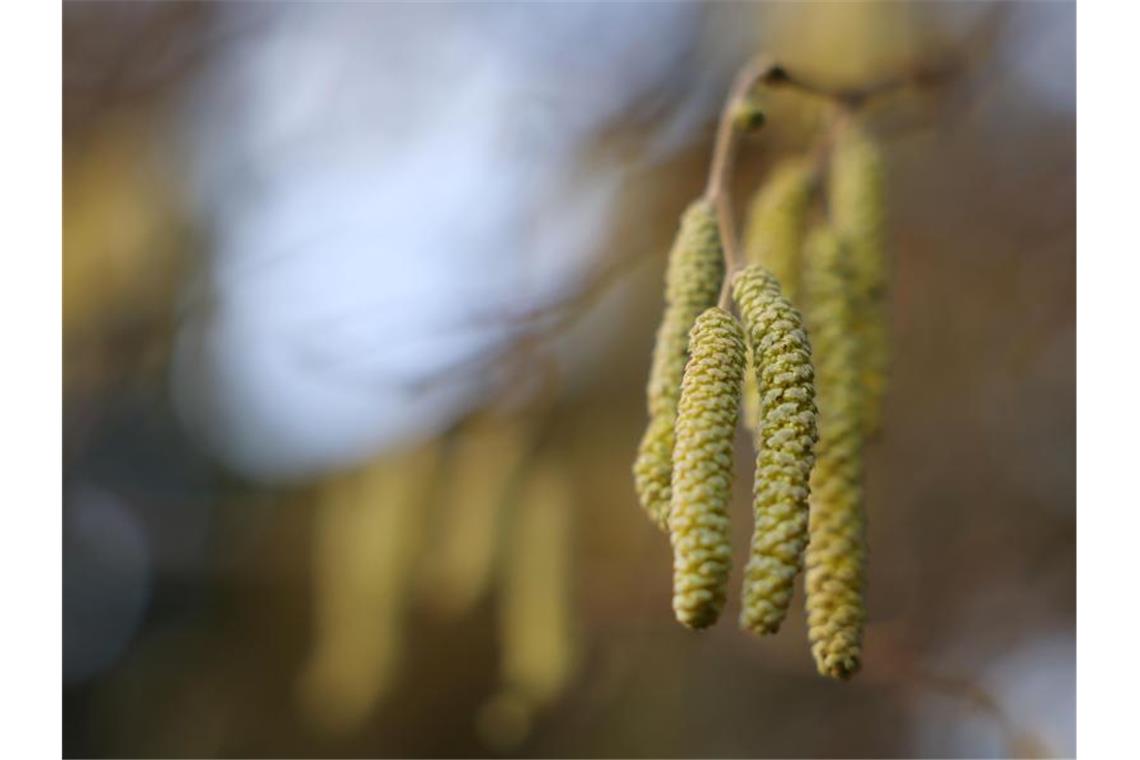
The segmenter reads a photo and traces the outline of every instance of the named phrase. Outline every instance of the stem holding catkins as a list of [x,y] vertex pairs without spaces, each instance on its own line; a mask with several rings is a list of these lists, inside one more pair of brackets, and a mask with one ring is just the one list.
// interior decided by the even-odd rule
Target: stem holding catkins
[[830,100],[846,112],[859,109],[871,99],[908,87],[936,84],[945,80],[952,69],[949,65],[915,69],[877,81],[863,88],[831,88],[790,73],[765,53],[751,59],[736,76],[721,113],[705,196],[716,207],[724,253],[726,278],[717,305],[727,309],[730,302],[730,281],[740,264],[731,197],[731,173],[735,160],[740,136],[763,122],[763,115],[748,103],[749,96],[759,85],[790,88],[805,94]]
[[729,281],[739,264],[736,235],[733,217],[730,185],[732,168],[737,150],[739,138],[742,133],[742,120],[738,117],[750,92],[761,82],[781,70],[768,56],[759,56],[748,63],[737,76],[727,98],[721,114],[705,196],[716,208],[723,248],[726,274],[718,302],[720,308],[725,309],[729,307],[730,291]]

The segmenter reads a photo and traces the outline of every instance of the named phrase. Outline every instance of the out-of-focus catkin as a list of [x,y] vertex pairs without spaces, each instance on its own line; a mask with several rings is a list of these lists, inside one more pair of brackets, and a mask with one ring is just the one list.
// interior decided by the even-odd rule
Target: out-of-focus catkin
[[865,524],[862,482],[862,400],[859,381],[859,337],[852,332],[853,302],[851,283],[841,242],[830,230],[819,229],[810,236],[805,247],[804,293],[807,325],[814,352],[820,418],[817,457],[811,480],[810,536],[806,554],[806,604],[812,652],[820,674],[846,679],[859,670],[865,614]]
[[549,453],[538,456],[522,479],[510,523],[505,532],[505,543],[500,572],[499,624],[501,687],[477,714],[476,728],[491,748],[501,751],[513,750],[529,735],[536,713],[559,696],[573,672],[577,656],[576,633],[573,619],[572,554],[574,498],[572,478],[560,458]]
[[733,436],[738,419],[741,383],[747,357],[744,333],[734,318],[720,307],[713,307],[702,313],[693,326],[690,339],[691,356],[684,370],[676,427],[671,511],[669,525],[674,553],[674,585],[673,608],[678,621],[691,628],[704,628],[715,622],[723,607],[731,560],[727,506],[731,494]]
[[[796,302],[800,276],[800,261],[807,217],[813,193],[815,179],[812,165],[803,158],[787,159],[773,167],[763,186],[758,190],[749,204],[745,225],[744,244],[746,259],[749,264],[762,266],[775,277],[785,298],[792,303]],[[746,377],[743,395],[743,411],[745,422],[750,430],[756,430],[760,420],[759,393],[755,380],[755,373],[749,372]]]
[[488,413],[477,415],[463,424],[455,434],[446,456],[447,473],[440,485],[438,515],[434,521],[434,549],[424,557],[424,566],[418,576],[425,600],[434,611],[446,617],[457,618],[472,610],[491,586],[495,569],[503,550],[502,535],[509,516],[509,508],[530,451],[532,431],[524,418],[516,419]]
[[296,696],[303,715],[325,732],[344,735],[360,729],[375,706],[392,688],[406,659],[406,627],[419,560],[428,552],[428,510],[440,478],[441,444],[434,440],[414,448],[383,456],[361,469],[329,477],[316,494],[313,560],[314,637],[312,648],[296,684]]
[[764,267],[776,278],[787,301],[795,303],[800,279],[800,260],[806,220],[811,200],[814,179],[811,164],[799,157],[783,161],[773,167],[767,180],[751,201],[748,207],[744,239],[747,263]]
[[572,542],[573,488],[570,476],[558,458],[546,455],[536,463],[520,494],[504,557],[500,619],[503,650],[501,664],[505,687],[519,691],[536,705],[546,704],[561,691],[572,670],[575,651],[572,612]]
[[788,610],[795,577],[801,568],[808,535],[808,496],[817,432],[814,379],[811,349],[798,312],[781,293],[780,286],[773,274],[755,264],[738,273],[733,284],[734,298],[743,321],[753,359],[753,367],[759,392],[760,420],[756,430],[757,459],[753,493],[755,524],[744,582],[740,625],[758,634],[776,633]]
[[690,205],[683,215],[679,232],[671,251],[666,274],[666,305],[662,321],[657,333],[647,391],[650,422],[640,444],[634,467],[635,485],[641,504],[655,524],[667,531],[671,494],[675,421],[683,373],[689,354],[689,333],[698,315],[717,303],[724,273],[724,265],[715,207],[703,198]]
[[829,175],[829,198],[831,221],[849,255],[850,272],[855,298],[853,306],[852,327],[860,341],[860,381],[864,402],[863,431],[869,435],[877,432],[881,424],[883,398],[886,390],[889,355],[889,333],[886,297],[887,291],[885,164],[880,147],[857,121],[848,121],[838,133],[832,151]]

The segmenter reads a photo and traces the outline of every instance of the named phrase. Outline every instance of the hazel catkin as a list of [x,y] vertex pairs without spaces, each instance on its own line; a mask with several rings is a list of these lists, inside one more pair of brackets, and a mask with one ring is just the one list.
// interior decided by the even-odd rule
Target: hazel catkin
[[862,480],[862,400],[859,381],[859,338],[852,330],[853,298],[849,272],[845,268],[844,251],[838,238],[830,230],[815,230],[805,245],[804,289],[807,324],[814,350],[819,411],[819,440],[811,483],[809,541],[806,553],[806,606],[812,651],[819,673],[844,680],[859,670],[865,614],[865,523]]
[[647,391],[649,423],[641,441],[633,469],[636,489],[641,504],[653,522],[664,530],[668,530],[673,463],[674,426],[683,373],[689,354],[689,333],[699,314],[716,304],[724,274],[723,256],[715,208],[707,199],[701,198],[690,205],[682,216],[679,232],[671,250],[665,278],[666,302],[663,318],[657,333]]
[[[811,164],[803,158],[791,158],[783,161],[772,168],[764,184],[749,203],[745,224],[744,249],[747,263],[762,266],[773,275],[787,300],[795,305],[800,281],[800,261],[806,222],[815,184],[815,175]],[[743,415],[749,430],[757,430],[760,420],[758,393],[754,372],[748,372],[743,393]]]
[[744,236],[744,249],[748,263],[761,266],[768,270],[780,284],[784,298],[795,304],[800,278],[800,258],[807,216],[812,195],[814,179],[812,167],[805,159],[794,158],[783,161],[772,168],[765,183],[749,203]]
[[796,576],[801,569],[808,532],[809,477],[812,470],[817,433],[814,380],[811,349],[798,312],[782,294],[774,275],[755,264],[738,273],[733,282],[734,299],[742,319],[753,359],[753,369],[759,393],[760,418],[755,435],[757,451],[753,498],[755,521],[748,564],[746,564],[740,625],[758,634],[776,633],[787,612]]
[[575,654],[572,591],[572,541],[574,504],[573,483],[562,460],[548,454],[539,457],[522,482],[510,525],[505,529],[499,607],[502,648],[500,660],[504,687],[519,694],[536,707],[545,705],[557,696],[572,673]]
[[669,525],[674,555],[673,609],[679,622],[693,629],[704,628],[714,623],[722,610],[731,561],[727,507],[731,491],[733,438],[738,419],[741,381],[746,361],[744,332],[734,318],[720,307],[713,307],[702,313],[692,328],[690,342],[691,356],[684,372],[676,425],[672,497]]
[[837,135],[831,156],[828,184],[831,219],[835,230],[849,255],[851,281],[854,291],[852,326],[860,341],[860,381],[864,410],[862,424],[865,435],[873,435],[881,425],[881,408],[886,389],[889,354],[888,335],[887,291],[885,163],[879,146],[859,123],[851,121]]

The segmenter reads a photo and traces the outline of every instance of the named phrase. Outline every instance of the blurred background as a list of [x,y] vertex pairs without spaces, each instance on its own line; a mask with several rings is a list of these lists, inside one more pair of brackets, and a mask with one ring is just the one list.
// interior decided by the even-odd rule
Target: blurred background
[[[83,2],[64,4],[64,568],[64,752],[69,756],[1066,756],[1075,753],[1075,11],[1072,3],[156,4]],[[704,187],[718,111],[735,69],[757,51],[770,51],[791,70],[841,88],[948,61],[952,74],[936,86],[898,91],[869,102],[864,114],[889,158],[893,371],[884,433],[868,449],[870,613],[864,671],[848,684],[818,678],[806,642],[800,591],[781,634],[762,641],[736,628],[740,574],[748,540],[751,454],[748,432],[738,431],[733,593],[719,626],[695,635],[671,617],[671,549],[638,508],[629,471],[645,421],[644,384],[661,303],[664,262],[681,211]],[[811,149],[826,122],[820,102],[793,92],[770,95],[767,127],[744,144],[735,181],[740,206],[779,157]]]

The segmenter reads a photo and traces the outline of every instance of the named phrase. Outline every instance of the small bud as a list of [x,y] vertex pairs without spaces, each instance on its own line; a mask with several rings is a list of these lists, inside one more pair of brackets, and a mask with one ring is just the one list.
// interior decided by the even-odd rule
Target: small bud
[[732,111],[732,122],[735,129],[744,133],[755,132],[763,126],[766,120],[765,112],[760,104],[752,98],[746,98],[736,103]]

